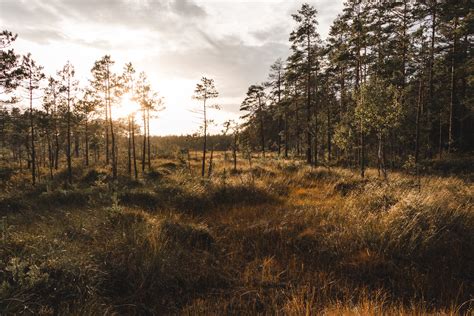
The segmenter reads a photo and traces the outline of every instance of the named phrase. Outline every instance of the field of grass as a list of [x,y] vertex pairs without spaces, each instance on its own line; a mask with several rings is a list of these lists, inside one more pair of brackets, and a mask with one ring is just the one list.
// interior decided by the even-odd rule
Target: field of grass
[[200,179],[199,160],[193,160],[191,167],[184,161],[166,159],[153,161],[153,170],[136,182],[123,177],[113,184],[109,182],[106,170],[98,168],[77,169],[74,175],[75,185],[67,190],[62,188],[64,174],[57,174],[55,180],[32,188],[26,185],[26,174],[3,172],[0,191],[0,214],[3,218],[2,238],[0,250],[0,314],[75,314],[98,315],[131,314],[194,314],[367,315],[474,314],[474,186],[470,178],[444,175],[423,176],[419,179],[409,174],[391,172],[387,181],[378,178],[375,170],[370,170],[364,180],[350,170],[337,168],[312,168],[301,163],[273,158],[241,161],[237,172],[231,172],[231,162],[223,163],[223,156],[220,152],[215,158],[214,172],[210,178]]

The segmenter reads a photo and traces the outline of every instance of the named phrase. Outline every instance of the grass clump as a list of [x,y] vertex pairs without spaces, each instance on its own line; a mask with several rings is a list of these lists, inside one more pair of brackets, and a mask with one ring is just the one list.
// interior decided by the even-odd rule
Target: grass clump
[[161,206],[163,206],[163,201],[156,193],[144,190],[132,190],[130,191],[121,192],[118,197],[121,204],[126,206],[137,207],[152,211],[156,210]]

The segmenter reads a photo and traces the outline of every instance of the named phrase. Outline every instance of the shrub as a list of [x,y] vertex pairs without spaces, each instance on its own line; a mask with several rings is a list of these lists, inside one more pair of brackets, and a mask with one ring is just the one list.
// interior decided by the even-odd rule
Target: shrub
[[153,192],[146,191],[140,190],[130,190],[132,191],[127,191],[119,193],[119,199],[121,204],[128,206],[141,207],[139,208],[150,210],[156,210],[160,205],[163,206],[163,201]]
[[75,206],[82,207],[87,205],[90,199],[92,192],[88,190],[81,190],[78,189],[74,190],[58,190],[47,192],[43,192],[38,198],[38,202],[43,206]]
[[30,208],[30,206],[25,199],[20,199],[16,197],[6,197],[1,199],[0,200],[0,214],[5,213],[14,212],[18,212],[24,210],[26,210]]
[[411,194],[402,200],[393,207],[385,219],[386,230],[383,234],[386,252],[399,259],[409,260],[426,268],[436,269],[441,267],[447,268],[451,271],[460,271],[465,276],[474,274],[474,229],[474,214],[470,201],[460,207],[452,208],[449,204],[453,196],[439,191],[437,196],[420,196],[416,194]]
[[99,171],[95,169],[91,169],[81,178],[80,182],[87,184],[92,185],[96,184],[98,182],[102,182],[106,179],[107,175],[105,172]]
[[0,182],[5,183],[10,180],[12,176],[13,176],[15,172],[13,168],[0,167]]
[[163,242],[170,241],[180,244],[186,247],[201,249],[210,249],[214,243],[214,239],[210,233],[208,228],[203,225],[196,225],[182,224],[175,221],[169,220],[164,220],[160,225],[160,238]]
[[177,222],[173,220],[166,219],[159,222],[139,221],[123,227],[123,233],[112,241],[111,252],[107,253],[101,260],[104,264],[103,268],[107,273],[106,285],[112,297],[118,302],[124,304],[133,302],[132,310],[121,311],[127,313],[144,313],[140,309],[141,303],[146,303],[148,308],[163,309],[167,307],[166,302],[177,306],[186,302],[188,293],[202,292],[212,287],[218,287],[224,282],[221,272],[217,269],[216,256],[212,250],[213,238],[204,226],[189,225]]
[[154,181],[161,180],[163,177],[164,173],[161,172],[157,170],[150,170],[146,175],[147,180]]
[[218,204],[229,204],[233,205],[240,204],[255,204],[266,203],[275,201],[275,197],[270,194],[265,190],[258,187],[252,185],[248,185],[238,184],[239,185],[221,186],[213,190],[214,191],[210,193],[212,202]]
[[368,180],[364,179],[360,179],[348,178],[350,179],[345,178],[347,179],[342,179],[336,182],[333,187],[333,191],[342,195],[343,196],[345,196],[354,191],[357,191],[363,188],[366,183],[368,183]]

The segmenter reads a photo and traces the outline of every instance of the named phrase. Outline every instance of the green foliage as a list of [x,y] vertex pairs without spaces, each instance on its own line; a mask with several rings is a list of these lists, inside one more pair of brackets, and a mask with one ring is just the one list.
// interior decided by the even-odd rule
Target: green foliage
[[402,115],[402,109],[400,103],[398,102],[399,96],[395,87],[381,80],[371,78],[368,83],[361,86],[360,91],[355,96],[357,103],[355,111],[355,116],[361,123],[363,130],[367,133],[373,131],[380,135],[386,135],[393,129],[399,126]]

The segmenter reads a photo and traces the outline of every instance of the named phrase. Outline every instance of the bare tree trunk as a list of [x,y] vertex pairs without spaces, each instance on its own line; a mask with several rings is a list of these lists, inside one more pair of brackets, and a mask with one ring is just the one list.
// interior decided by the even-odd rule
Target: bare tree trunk
[[379,131],[378,138],[378,173],[380,177],[380,175],[381,171],[385,179],[387,178],[387,174],[385,166],[385,162],[383,144],[383,134],[380,132]]
[[210,159],[209,163],[208,174],[208,178],[210,178],[212,174],[213,168],[213,160],[214,146],[212,146],[211,151]]
[[286,105],[285,108],[285,123],[284,121],[285,127],[285,153],[284,151],[285,158],[288,158],[289,146],[289,122],[288,115],[289,117],[288,110],[288,105]]
[[456,97],[456,59],[457,37],[456,33],[458,24],[458,19],[459,18],[455,17],[454,24],[453,37],[454,35],[453,43],[451,61],[451,69],[450,96],[449,119],[448,142],[448,152],[451,153],[453,149],[454,145],[454,136],[453,131],[454,119],[455,115],[454,113],[455,109]]
[[74,134],[75,156],[75,158],[79,158],[80,142],[79,134],[76,131]]
[[128,158],[128,165],[127,163],[129,177],[131,178],[132,174],[132,152],[131,145],[132,147],[131,132],[131,114],[128,118]]
[[88,125],[88,121],[86,117],[85,124],[85,165],[88,166],[89,166],[89,136]]
[[261,108],[260,113],[260,127],[261,145],[261,149],[263,157],[264,159],[265,157],[265,141],[264,128],[264,124],[263,111]]
[[237,133],[235,133],[234,136],[234,143],[232,148],[233,154],[233,170],[236,171],[237,171]]
[[46,135],[47,137],[48,155],[49,164],[48,164],[50,176],[51,181],[53,178],[53,172],[54,162],[54,158],[51,141],[50,131],[48,130]]
[[143,133],[143,137],[142,156],[142,163],[141,168],[142,166],[142,171],[144,174],[145,169],[146,159],[146,145],[147,143],[146,138],[147,134],[146,129],[146,110],[144,107],[143,112],[143,126],[144,130]]
[[138,178],[138,174],[137,163],[136,155],[135,136],[135,131],[134,116],[132,116],[131,125],[131,130],[132,144],[132,148],[133,160],[134,170],[135,180],[139,179]]
[[32,74],[30,69],[29,89],[30,107],[30,124],[31,134],[30,138],[31,142],[31,166],[32,180],[32,184],[35,185],[36,183],[36,165],[35,138],[34,140],[35,134],[34,126],[33,111],[33,95],[32,78]]
[[148,158],[148,167],[150,171],[151,169],[151,156],[150,152],[151,148],[150,143],[150,109],[147,109],[147,143],[148,149],[147,147],[148,153],[147,152]]
[[106,144],[105,142],[106,161],[106,165],[108,165],[110,160],[109,155],[109,130],[108,123],[109,125],[108,113],[109,109],[108,108],[108,91],[107,93],[108,88],[106,85],[105,98],[105,136]]
[[72,170],[71,149],[71,113],[70,104],[71,100],[70,95],[70,76],[68,75],[67,97],[67,154],[66,152],[67,158],[68,178],[67,182],[68,184],[72,184]]
[[364,143],[365,139],[363,131],[363,124],[361,119],[360,122],[360,165],[360,174],[363,179],[365,175],[365,145]]
[[107,64],[107,80],[108,100],[109,116],[110,128],[112,151],[111,150],[112,158],[112,169],[113,179],[116,180],[117,178],[117,168],[118,154],[116,151],[116,144],[112,115],[111,103],[110,78],[109,76],[110,72]]
[[331,118],[330,105],[328,101],[327,110],[327,140],[328,160],[328,165],[330,164],[331,160],[331,154],[332,146],[331,141],[332,143],[331,136],[331,130],[332,132],[331,123]]
[[432,146],[432,133],[435,129],[432,126],[431,117],[431,113],[434,109],[434,79],[433,81],[434,76],[433,72],[434,68],[434,50],[435,46],[436,24],[436,5],[437,1],[434,1],[431,10],[432,19],[431,36],[430,50],[429,65],[429,106],[427,109],[427,121],[429,125],[430,129],[428,136],[428,144],[429,148],[428,151],[428,156],[431,157],[433,152],[431,150]]
[[419,85],[418,98],[417,107],[416,122],[416,126],[415,147],[415,164],[417,164],[419,159],[420,136],[420,123],[422,104],[422,95],[423,91],[422,74],[420,74]]
[[203,148],[202,161],[202,165],[201,176],[204,177],[205,173],[205,162],[207,146],[207,123],[206,102],[206,98],[204,98],[203,105],[204,125],[204,137]]

